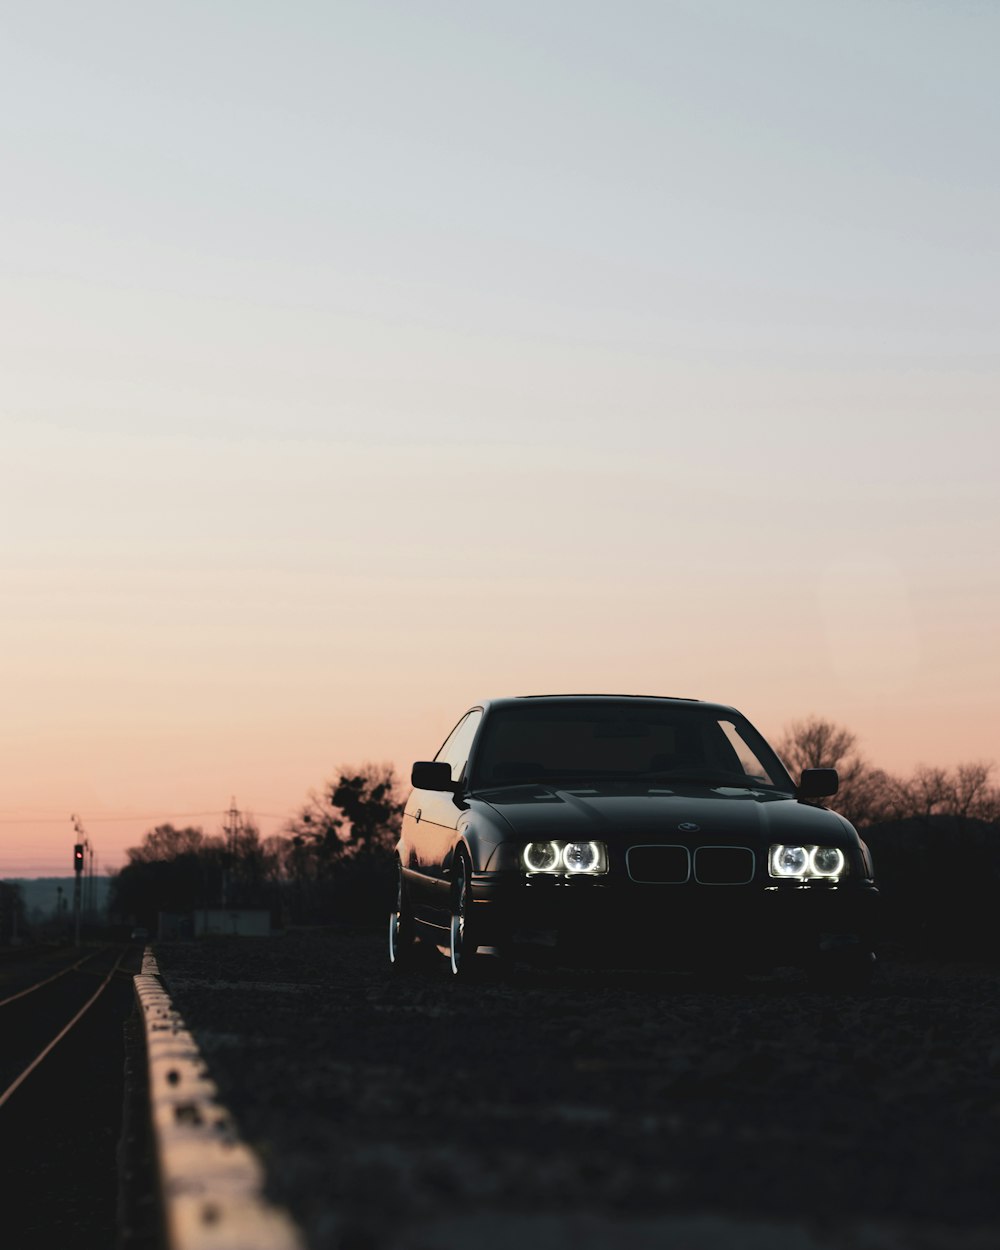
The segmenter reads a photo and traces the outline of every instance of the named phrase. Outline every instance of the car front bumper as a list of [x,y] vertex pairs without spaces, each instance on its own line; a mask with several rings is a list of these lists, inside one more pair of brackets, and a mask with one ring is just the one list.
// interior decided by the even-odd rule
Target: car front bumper
[[808,962],[817,952],[853,946],[870,950],[878,936],[879,892],[871,882],[810,883],[754,881],[745,885],[669,885],[641,884],[608,876],[559,878],[519,873],[480,873],[474,875],[472,920],[478,940],[485,944],[526,941],[555,942],[570,949],[601,950],[618,955],[631,953],[643,961],[689,964],[703,957],[721,957],[741,961],[791,964]]

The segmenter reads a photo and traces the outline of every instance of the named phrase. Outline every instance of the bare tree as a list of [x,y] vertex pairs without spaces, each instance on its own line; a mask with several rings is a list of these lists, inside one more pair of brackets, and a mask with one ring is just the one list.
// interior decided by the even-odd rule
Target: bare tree
[[777,742],[777,750],[795,781],[805,768],[836,768],[841,784],[832,806],[854,824],[861,826],[892,818],[899,813],[901,787],[899,781],[883,770],[873,767],[860,752],[856,735],[851,731],[828,720],[811,715],[804,720],[792,722]]
[[1000,822],[1000,788],[989,785],[995,767],[992,762],[979,761],[958,766],[950,775],[951,800],[955,815],[962,821],[973,819],[989,822]]
[[837,768],[843,785],[861,764],[857,751],[857,737],[852,732],[830,721],[812,716],[803,720],[791,722],[777,743],[777,750],[795,778],[805,768]]
[[961,827],[974,820],[990,823],[1000,823],[1000,788],[990,784],[995,764],[988,762],[974,762],[959,765],[952,769],[920,765],[902,788],[900,799],[900,815],[905,818],[917,819],[928,825],[934,817],[950,817]]

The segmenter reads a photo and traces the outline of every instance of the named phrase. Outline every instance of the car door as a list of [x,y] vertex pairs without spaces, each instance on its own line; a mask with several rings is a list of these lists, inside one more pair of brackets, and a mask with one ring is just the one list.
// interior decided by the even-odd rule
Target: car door
[[[450,859],[457,835],[457,827],[464,810],[451,792],[415,790],[407,804],[415,862],[413,866],[417,875],[410,890],[414,903],[434,913],[430,918],[439,920],[448,913],[450,904]],[[459,785],[464,779],[470,750],[482,717],[482,709],[474,708],[465,715],[434,758],[450,765],[453,782]]]

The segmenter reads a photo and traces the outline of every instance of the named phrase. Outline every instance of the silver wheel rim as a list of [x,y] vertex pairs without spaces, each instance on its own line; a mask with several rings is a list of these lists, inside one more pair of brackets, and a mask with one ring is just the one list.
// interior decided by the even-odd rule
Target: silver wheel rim
[[399,963],[400,949],[400,935],[403,900],[403,886],[401,869],[397,869],[397,884],[395,908],[390,914],[389,921],[389,959],[391,964]]
[[456,884],[456,898],[450,925],[450,964],[453,975],[458,975],[461,970],[464,953],[465,928],[467,896],[467,879],[463,863]]
[[399,920],[398,913],[392,912],[389,918],[389,960],[392,965],[398,962],[399,953],[398,934]]

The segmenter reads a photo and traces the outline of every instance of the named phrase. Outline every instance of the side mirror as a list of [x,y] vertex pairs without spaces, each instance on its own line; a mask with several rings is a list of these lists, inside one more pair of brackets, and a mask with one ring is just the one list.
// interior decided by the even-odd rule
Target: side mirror
[[423,761],[414,763],[411,772],[411,785],[416,789],[454,793],[455,785],[452,779],[451,766],[445,762],[438,762]]
[[836,768],[810,768],[802,770],[800,782],[796,791],[796,796],[801,799],[830,797],[837,793],[839,786],[839,776]]

